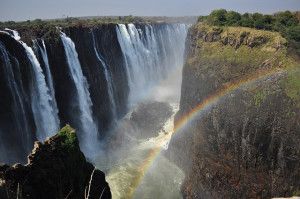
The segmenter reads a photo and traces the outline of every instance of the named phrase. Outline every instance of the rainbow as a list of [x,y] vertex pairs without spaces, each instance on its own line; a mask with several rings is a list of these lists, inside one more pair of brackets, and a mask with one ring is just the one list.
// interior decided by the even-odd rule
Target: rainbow
[[[182,129],[192,120],[198,116],[198,115],[209,107],[213,104],[217,102],[222,98],[235,91],[241,88],[249,86],[254,83],[263,79],[271,76],[277,73],[279,71],[277,70],[269,70],[271,71],[267,71],[260,73],[259,73],[250,77],[242,79],[212,95],[207,98],[185,115],[181,117],[180,121],[176,123],[174,127],[174,131],[171,137],[172,137],[178,133]],[[130,198],[134,198],[139,186],[141,183],[147,171],[151,165],[155,160],[162,150],[162,148],[155,148],[157,149],[153,149],[147,158],[141,166],[138,173],[137,177],[132,181],[131,186],[132,187],[133,187],[132,191],[130,194]]]

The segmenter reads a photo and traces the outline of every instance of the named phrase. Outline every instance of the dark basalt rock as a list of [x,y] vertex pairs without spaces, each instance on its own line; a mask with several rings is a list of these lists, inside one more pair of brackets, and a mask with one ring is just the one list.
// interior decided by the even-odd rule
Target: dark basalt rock
[[[187,62],[184,66],[180,106],[180,110],[175,117],[175,125],[191,110],[211,96],[219,96],[219,92],[227,86],[243,80],[252,74],[264,73],[275,68],[277,72],[234,90],[213,104],[190,122],[189,125],[173,136],[166,155],[177,164],[187,174],[182,187],[183,198],[258,198],[289,197],[300,194],[300,147],[299,143],[300,137],[300,108],[299,85],[299,68],[294,67],[291,71],[282,69],[282,63],[271,61],[282,58],[289,59],[285,54],[286,42],[282,39],[272,43],[271,40],[266,40],[272,33],[266,32],[258,32],[252,29],[239,30],[233,29],[234,34],[229,34],[230,28],[222,33],[222,38],[218,41],[216,27],[193,27],[189,30],[186,50]],[[240,52],[239,48],[245,49],[248,54],[242,55],[248,61],[242,63],[237,60]],[[274,53],[270,53],[263,49],[272,46]],[[231,59],[227,59],[230,52],[236,56]],[[255,59],[251,59],[252,53],[257,51]],[[260,54],[266,55],[270,56],[261,58]],[[219,49],[212,49],[215,45]],[[204,54],[211,50],[211,54]]]
[[173,113],[172,107],[168,103],[162,102],[153,101],[149,101],[140,104],[131,114],[130,118],[126,118],[121,121],[114,133],[107,147],[112,150],[116,149],[118,147],[122,146],[124,150],[128,150],[131,145],[136,143],[140,139],[146,139],[158,136],[159,132],[163,130],[163,125],[169,118]]
[[111,198],[110,188],[105,180],[105,176],[103,172],[96,169],[91,163],[87,162],[84,155],[80,150],[77,137],[74,129],[67,125],[57,135],[48,138],[42,142],[35,142],[33,151],[28,157],[28,162],[26,165],[16,164],[11,167],[5,164],[0,164],[0,194],[1,198],[29,198],[34,199],[43,198],[47,199],[60,198],[76,198],[81,199],[85,197],[85,191],[90,190],[88,199],[98,199],[102,194],[102,198]]
[[145,102],[147,103],[142,103],[132,112],[130,120],[136,127],[138,132],[136,136],[140,138],[148,138],[158,136],[159,131],[161,131],[163,127],[164,124],[167,120],[172,114],[173,113],[172,108],[168,103],[162,102]]

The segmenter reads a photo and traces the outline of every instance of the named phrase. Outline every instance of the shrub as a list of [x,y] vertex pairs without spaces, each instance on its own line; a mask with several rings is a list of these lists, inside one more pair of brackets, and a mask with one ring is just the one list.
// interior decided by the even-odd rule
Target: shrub
[[296,25],[298,26],[293,26],[289,28],[288,28],[287,32],[288,34],[288,38],[297,41],[295,42],[300,42],[300,25]]

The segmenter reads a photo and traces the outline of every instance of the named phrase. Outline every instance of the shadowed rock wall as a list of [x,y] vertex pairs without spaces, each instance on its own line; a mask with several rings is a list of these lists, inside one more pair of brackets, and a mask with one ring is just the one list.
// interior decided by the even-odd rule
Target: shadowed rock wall
[[[288,42],[278,34],[265,31],[260,31],[247,28],[211,27],[200,24],[189,29],[186,51],[187,61],[183,70],[183,78],[181,94],[180,109],[176,116],[175,125],[191,110],[212,96],[221,97],[216,103],[212,103],[207,109],[200,112],[186,128],[182,129],[173,136],[168,149],[168,156],[178,164],[186,173],[186,178],[182,188],[183,198],[268,198],[273,197],[299,195],[300,185],[300,144],[300,120],[299,65],[291,55],[287,54]],[[246,84],[247,80],[252,79],[252,83]],[[228,93],[224,97],[222,93]]]

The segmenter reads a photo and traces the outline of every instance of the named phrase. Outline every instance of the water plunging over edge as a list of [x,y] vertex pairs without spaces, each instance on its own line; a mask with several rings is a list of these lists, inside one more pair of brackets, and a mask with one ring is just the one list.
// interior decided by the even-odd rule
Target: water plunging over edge
[[61,32],[60,36],[63,43],[70,72],[76,88],[78,100],[78,106],[80,110],[80,116],[79,114],[80,122],[80,128],[78,134],[82,141],[80,143],[82,151],[90,158],[93,158],[94,154],[98,151],[99,146],[98,135],[98,128],[93,118],[91,106],[93,105],[90,96],[89,90],[89,86],[87,81],[83,74],[74,43],[65,33]]

